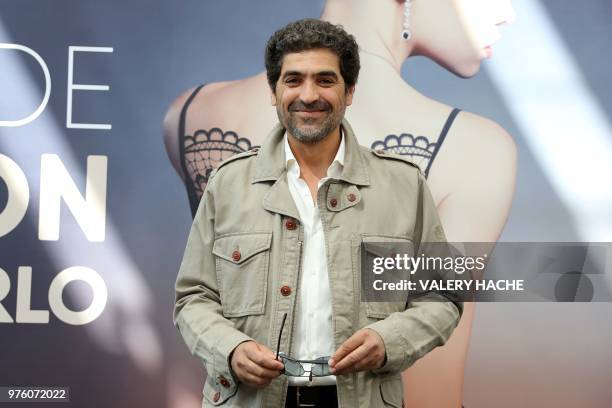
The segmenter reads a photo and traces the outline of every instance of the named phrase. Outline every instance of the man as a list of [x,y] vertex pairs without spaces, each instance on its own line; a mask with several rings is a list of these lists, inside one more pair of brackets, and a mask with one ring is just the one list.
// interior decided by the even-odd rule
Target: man
[[225,160],[210,177],[193,224],[176,285],[175,322],[191,352],[203,361],[209,374],[204,388],[204,404],[238,407],[365,407],[402,406],[401,372],[433,348],[445,343],[459,320],[462,305],[433,292],[410,302],[365,303],[360,300],[360,247],[363,242],[411,242],[418,248],[421,243],[445,241],[430,193],[419,170],[401,157],[371,151],[358,145],[349,124],[343,120],[346,106],[351,105],[359,70],[358,44],[341,27],[317,20],[305,19],[288,25],[271,36],[266,49],[266,67],[272,102],[280,121],[261,148]]

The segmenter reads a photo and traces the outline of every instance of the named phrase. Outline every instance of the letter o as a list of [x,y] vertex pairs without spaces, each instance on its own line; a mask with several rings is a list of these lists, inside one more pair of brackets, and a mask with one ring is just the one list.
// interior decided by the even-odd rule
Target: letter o
[[28,207],[29,197],[29,186],[25,175],[18,165],[10,158],[0,153],[0,179],[4,180],[8,190],[8,200],[4,209],[0,209],[0,237],[4,236],[14,229],[21,221],[25,215]]
[[[48,296],[50,307],[56,317],[68,324],[75,325],[82,325],[90,323],[99,317],[104,310],[107,301],[108,291],[105,282],[97,272],[90,268],[79,266],[75,266],[66,269],[61,272],[55,277],[51,283]],[[67,308],[62,301],[62,294],[64,289],[67,284],[75,280],[81,280],[89,284],[93,291],[93,299],[90,305],[85,310],[79,311],[74,311]]]

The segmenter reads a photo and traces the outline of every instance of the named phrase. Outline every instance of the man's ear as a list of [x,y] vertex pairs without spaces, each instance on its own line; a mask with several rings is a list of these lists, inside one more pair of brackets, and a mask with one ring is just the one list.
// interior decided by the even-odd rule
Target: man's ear
[[272,106],[276,106],[277,102],[275,92],[272,88],[270,88],[270,92],[271,104]]
[[347,89],[346,96],[346,106],[350,106],[352,104],[352,100],[354,95],[355,89],[355,85],[354,85]]

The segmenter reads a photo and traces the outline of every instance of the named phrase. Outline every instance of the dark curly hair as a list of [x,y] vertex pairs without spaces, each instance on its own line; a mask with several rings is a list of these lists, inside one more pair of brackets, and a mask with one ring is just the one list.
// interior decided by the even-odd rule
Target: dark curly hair
[[354,37],[346,32],[340,25],[334,25],[328,22],[315,19],[303,19],[288,24],[274,33],[267,42],[265,53],[265,63],[268,82],[273,91],[276,91],[276,84],[280,76],[283,58],[285,54],[320,48],[326,48],[335,53],[339,58],[340,71],[346,86],[346,91],[356,84],[360,67],[358,47]]

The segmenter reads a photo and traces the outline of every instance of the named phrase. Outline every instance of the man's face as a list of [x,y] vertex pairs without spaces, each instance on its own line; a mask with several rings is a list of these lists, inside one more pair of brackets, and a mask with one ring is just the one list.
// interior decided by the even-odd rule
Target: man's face
[[336,54],[327,49],[315,49],[296,53],[286,54],[283,59],[281,74],[276,85],[276,92],[272,92],[272,105],[276,106],[279,120],[292,136],[305,143],[315,143],[323,139],[339,126],[343,118],[346,107],[351,104],[354,91],[354,87],[345,92],[346,86],[340,73],[339,60]]

